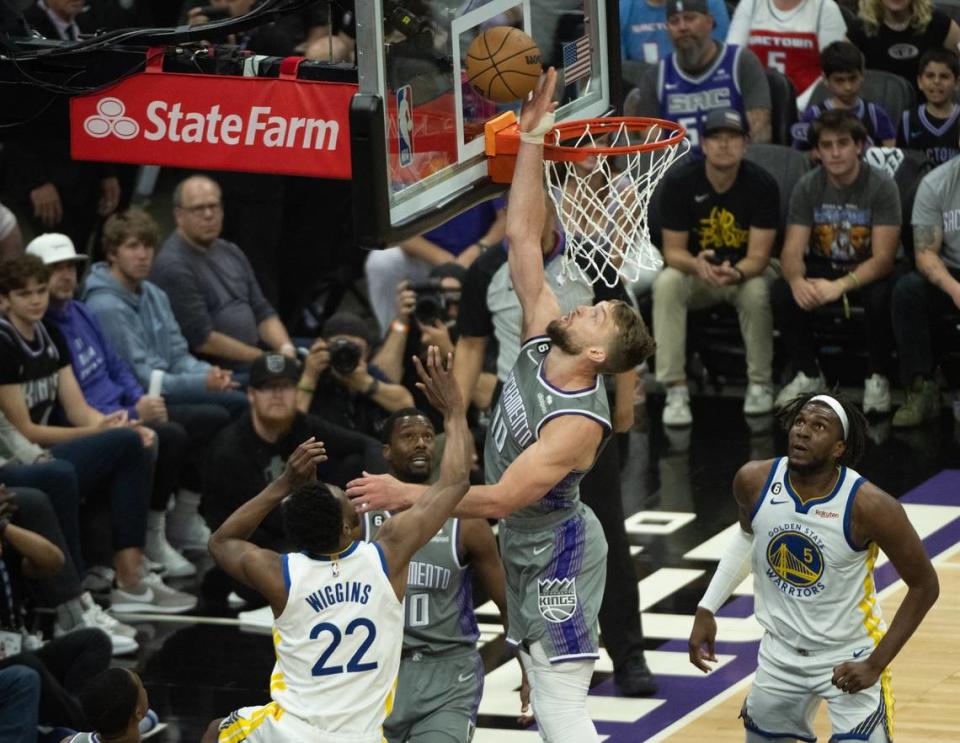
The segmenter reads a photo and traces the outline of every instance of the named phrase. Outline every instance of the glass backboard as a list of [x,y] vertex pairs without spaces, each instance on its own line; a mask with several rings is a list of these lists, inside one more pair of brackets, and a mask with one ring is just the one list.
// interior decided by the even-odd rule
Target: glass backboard
[[558,69],[558,120],[598,117],[611,113],[611,79],[619,79],[619,49],[616,13],[602,0],[425,0],[399,3],[387,0],[357,3],[357,61],[359,89],[351,114],[355,210],[358,239],[363,246],[384,245],[421,232],[504,189],[487,179],[483,142],[484,122],[517,104],[497,104],[480,96],[467,81],[464,62],[469,45],[486,27],[510,25],[531,35],[539,47],[544,64]]

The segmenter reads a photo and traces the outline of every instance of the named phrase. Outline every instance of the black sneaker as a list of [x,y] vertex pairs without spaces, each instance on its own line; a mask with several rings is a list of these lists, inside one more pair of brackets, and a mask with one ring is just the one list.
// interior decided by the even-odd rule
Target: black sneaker
[[629,658],[618,668],[614,672],[614,682],[621,693],[627,696],[638,697],[651,696],[657,692],[657,685],[642,655],[635,657]]

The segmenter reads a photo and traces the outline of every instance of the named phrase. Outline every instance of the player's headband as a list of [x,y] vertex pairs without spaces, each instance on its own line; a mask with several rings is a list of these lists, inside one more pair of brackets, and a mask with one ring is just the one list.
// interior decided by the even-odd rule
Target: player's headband
[[833,410],[839,419],[841,423],[843,431],[843,440],[845,441],[848,435],[849,427],[848,417],[842,406],[838,400],[831,396],[821,394],[811,398],[807,403],[818,402],[823,403]]

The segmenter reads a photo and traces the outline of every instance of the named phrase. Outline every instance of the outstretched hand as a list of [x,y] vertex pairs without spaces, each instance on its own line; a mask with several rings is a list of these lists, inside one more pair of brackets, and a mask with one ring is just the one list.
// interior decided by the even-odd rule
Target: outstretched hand
[[555,111],[559,104],[554,99],[557,74],[555,68],[550,67],[540,78],[535,89],[530,97],[523,102],[519,120],[519,128],[521,132],[529,132],[535,130],[546,113]]
[[424,392],[430,404],[445,416],[462,412],[464,408],[463,399],[452,372],[453,368],[453,354],[448,352],[446,367],[442,363],[439,348],[435,346],[429,346],[427,350],[426,368],[417,355],[412,358],[421,381],[416,383],[417,387]]
[[316,480],[316,467],[327,459],[323,442],[317,442],[313,436],[301,443],[288,459],[282,476],[290,490],[294,489],[308,482]]

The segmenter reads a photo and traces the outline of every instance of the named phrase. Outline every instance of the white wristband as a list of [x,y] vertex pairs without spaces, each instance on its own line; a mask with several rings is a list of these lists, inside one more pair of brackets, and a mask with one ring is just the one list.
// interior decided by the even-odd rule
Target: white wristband
[[713,614],[725,603],[735,589],[748,575],[751,567],[750,560],[753,545],[754,535],[737,528],[724,553],[705,593],[697,607],[705,609]]
[[536,126],[529,131],[520,131],[520,140],[525,143],[542,145],[547,132],[554,128],[555,120],[555,116],[554,112],[548,111],[542,117]]

